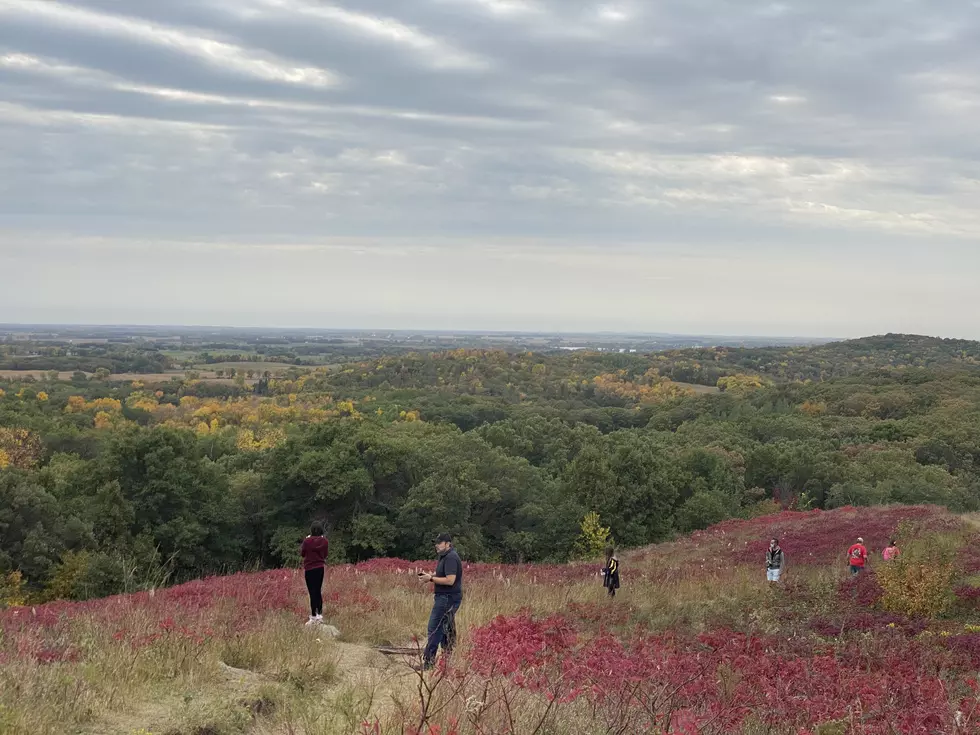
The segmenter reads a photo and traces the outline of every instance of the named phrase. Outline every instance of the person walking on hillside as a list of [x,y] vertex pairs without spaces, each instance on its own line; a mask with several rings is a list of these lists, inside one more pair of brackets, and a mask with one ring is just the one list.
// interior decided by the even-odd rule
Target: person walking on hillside
[[463,571],[461,559],[453,547],[451,534],[441,532],[435,541],[438,563],[434,573],[419,572],[420,583],[426,584],[430,582],[434,584],[434,601],[427,628],[427,642],[423,653],[422,670],[431,669],[435,664],[436,655],[441,645],[445,656],[450,656],[456,642],[455,616],[461,606]]
[[895,540],[891,540],[889,546],[884,549],[882,553],[883,559],[885,561],[889,561],[899,556],[900,552]]
[[323,619],[322,612],[323,604],[322,591],[325,569],[325,564],[328,552],[328,541],[324,536],[324,526],[318,522],[314,522],[311,527],[310,534],[303,541],[301,545],[301,555],[303,563],[305,581],[309,593],[311,614],[307,625],[314,625],[322,623]]
[[851,574],[856,575],[864,569],[868,554],[867,549],[864,545],[864,539],[859,537],[856,543],[849,548],[847,553]]
[[785,565],[785,555],[777,539],[772,538],[766,553],[767,577],[767,581],[771,583],[778,583]]
[[614,598],[618,589],[620,588],[620,566],[618,558],[615,555],[615,550],[613,546],[608,546],[605,550],[605,564],[602,570],[603,578],[603,585],[606,590],[609,598]]

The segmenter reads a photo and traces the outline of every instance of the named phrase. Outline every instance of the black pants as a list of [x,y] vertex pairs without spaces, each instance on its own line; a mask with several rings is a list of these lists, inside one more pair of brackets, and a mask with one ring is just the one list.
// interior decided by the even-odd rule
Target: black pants
[[323,604],[322,593],[322,585],[324,577],[324,567],[305,571],[305,579],[310,598],[311,616],[322,615]]

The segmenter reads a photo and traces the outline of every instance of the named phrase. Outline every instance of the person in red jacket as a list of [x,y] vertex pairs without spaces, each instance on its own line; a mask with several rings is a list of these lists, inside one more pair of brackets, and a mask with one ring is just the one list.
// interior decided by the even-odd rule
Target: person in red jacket
[[868,554],[866,547],[864,545],[863,538],[859,537],[856,543],[849,548],[847,554],[850,566],[851,575],[856,575],[864,569],[865,564]]
[[328,552],[328,542],[324,535],[324,529],[322,523],[314,522],[311,527],[310,535],[303,540],[301,550],[305,579],[310,598],[311,614],[308,625],[321,624],[323,620],[322,613],[323,604],[322,593],[322,585],[324,578],[325,563]]

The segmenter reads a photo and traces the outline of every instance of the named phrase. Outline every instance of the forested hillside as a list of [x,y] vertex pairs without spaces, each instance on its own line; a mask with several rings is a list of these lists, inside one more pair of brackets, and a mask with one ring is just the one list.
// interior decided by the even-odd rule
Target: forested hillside
[[821,508],[894,502],[942,504],[958,511],[980,508],[980,343],[891,335],[808,348],[700,349],[649,354],[464,350],[394,355],[261,377],[212,383],[183,373],[158,381],[115,382],[78,373],[70,381],[13,376],[0,383],[0,592],[0,601],[24,594],[35,600],[99,596],[214,572],[290,564],[310,519],[326,518],[334,561],[358,561],[377,556],[425,557],[435,529],[452,529],[466,558],[476,561],[565,561],[581,551],[582,520],[592,511],[620,545],[637,547],[728,518],[758,516],[779,504]]

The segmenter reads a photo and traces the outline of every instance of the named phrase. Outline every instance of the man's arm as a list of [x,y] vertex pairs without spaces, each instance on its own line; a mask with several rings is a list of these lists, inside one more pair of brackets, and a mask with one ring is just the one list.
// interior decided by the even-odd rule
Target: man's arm
[[437,585],[444,586],[451,586],[455,583],[458,573],[458,564],[453,560],[446,563],[445,569],[447,573],[442,577],[438,577],[433,574],[427,574],[423,575],[423,581],[430,581]]
[[438,585],[447,586],[452,586],[455,582],[457,575],[455,574],[451,574],[444,577],[431,577],[430,580],[434,583]]

